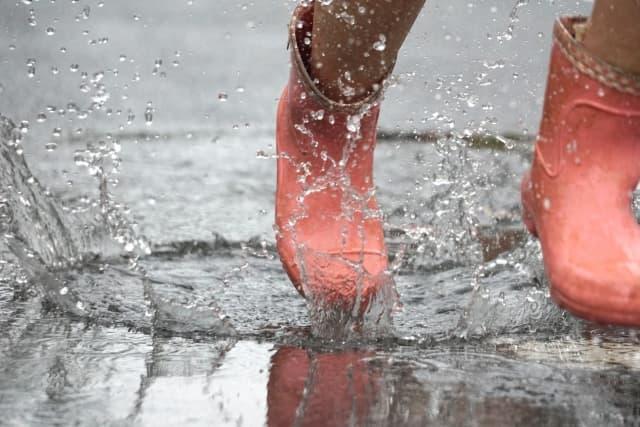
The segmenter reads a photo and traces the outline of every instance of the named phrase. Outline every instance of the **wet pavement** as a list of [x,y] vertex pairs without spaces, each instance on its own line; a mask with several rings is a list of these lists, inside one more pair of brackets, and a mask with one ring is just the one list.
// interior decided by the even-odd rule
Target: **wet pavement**
[[[549,302],[538,244],[526,235],[519,221],[519,178],[529,163],[531,133],[538,121],[552,18],[555,13],[588,10],[590,2],[531,1],[520,7],[511,38],[507,37],[514,2],[429,3],[399,61],[397,82],[388,93],[381,122],[385,132],[376,153],[376,179],[402,309],[395,314],[392,334],[350,343],[312,337],[307,307],[288,281],[275,252],[272,226],[275,167],[272,117],[287,70],[284,31],[293,2],[104,2],[40,2],[1,5],[0,27],[6,34],[0,47],[0,111],[18,124],[27,119],[29,128],[20,145],[31,172],[20,165],[8,131],[0,143],[0,225],[20,238],[0,242],[0,408],[3,425],[559,425],[636,425],[640,424],[639,338],[634,330],[603,327],[574,319]],[[105,243],[86,218],[105,206],[123,214],[138,236],[145,236],[150,248],[134,265],[121,246]],[[45,269],[38,260],[47,249],[45,235],[58,229],[44,220],[59,214],[72,240],[84,242],[99,254],[80,265]],[[103,166],[110,195],[106,203],[92,166]],[[412,138],[414,131],[457,134],[440,138]],[[36,59],[34,77],[29,77],[28,59]],[[469,137],[490,132],[512,137]],[[28,25],[31,8],[38,25]],[[86,159],[103,153],[95,165]],[[50,192],[39,191],[38,181]]]

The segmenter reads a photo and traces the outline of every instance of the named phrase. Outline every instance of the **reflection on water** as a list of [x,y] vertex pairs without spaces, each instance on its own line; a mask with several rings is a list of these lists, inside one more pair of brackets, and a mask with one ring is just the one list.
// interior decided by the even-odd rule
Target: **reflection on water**
[[[640,382],[629,378],[619,381],[616,370],[607,372],[587,371],[568,374],[562,370],[535,363],[522,363],[507,357],[474,352],[470,347],[453,350],[402,351],[399,356],[370,349],[332,350],[313,350],[296,347],[280,347],[272,357],[268,388],[268,405],[267,424],[271,426],[376,425],[466,425],[485,426],[508,425],[614,425],[638,421],[637,406],[634,402],[640,389]],[[580,391],[579,383],[589,384],[593,389]],[[618,395],[620,387],[624,387],[624,395]],[[622,402],[626,409],[618,407]]]
[[382,366],[377,366],[369,360],[375,356],[374,352],[353,350],[326,352],[293,347],[282,347],[273,355],[268,386],[268,406],[267,423],[270,427],[291,426],[358,425],[376,424],[388,419],[390,403]]

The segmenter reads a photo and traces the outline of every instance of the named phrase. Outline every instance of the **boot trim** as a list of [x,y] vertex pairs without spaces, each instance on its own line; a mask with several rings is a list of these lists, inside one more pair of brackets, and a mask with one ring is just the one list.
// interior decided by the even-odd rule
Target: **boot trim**
[[554,28],[554,39],[557,45],[562,51],[570,62],[581,72],[600,82],[606,86],[625,93],[629,93],[633,95],[640,96],[640,75],[627,72],[615,66],[608,63],[589,52],[576,38],[576,25],[580,26],[585,24],[588,19],[584,17],[565,17],[557,19]]
[[[324,107],[329,111],[351,113],[359,112],[368,108],[379,101],[383,94],[387,79],[391,73],[384,77],[377,90],[360,100],[352,103],[345,103],[332,100],[322,93],[315,83],[307,68],[309,62],[311,50],[310,35],[313,24],[313,1],[305,1],[298,5],[294,11],[289,27],[289,36],[288,47],[291,51],[292,63],[296,68],[299,79],[305,88],[307,93],[311,95]],[[308,41],[305,44],[305,37]]]

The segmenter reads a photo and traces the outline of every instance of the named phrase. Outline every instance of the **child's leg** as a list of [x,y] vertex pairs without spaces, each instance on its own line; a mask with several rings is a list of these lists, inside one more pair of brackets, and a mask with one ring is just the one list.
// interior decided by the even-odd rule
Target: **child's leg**
[[628,71],[640,74],[640,0],[596,0],[588,26],[584,36],[583,43],[592,53],[609,63]]
[[315,1],[313,36],[312,41],[312,75],[319,80],[319,87],[329,98],[348,102],[361,98],[372,92],[374,85],[380,83],[383,77],[388,75],[395,63],[398,52],[423,5],[425,0],[335,0],[326,6],[323,1]]

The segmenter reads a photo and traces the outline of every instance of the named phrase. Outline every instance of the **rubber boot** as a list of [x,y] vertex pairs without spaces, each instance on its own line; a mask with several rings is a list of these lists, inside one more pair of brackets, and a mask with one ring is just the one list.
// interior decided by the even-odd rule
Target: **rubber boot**
[[365,99],[349,104],[334,101],[321,94],[308,69],[309,65],[313,16],[313,2],[304,3],[295,10],[290,27],[289,43],[292,64],[289,81],[281,97],[278,108],[276,138],[278,155],[276,209],[277,247],[285,270],[298,291],[304,296],[321,304],[330,304],[341,308],[363,310],[380,287],[389,281],[387,254],[383,235],[382,218],[376,200],[372,172],[381,87]]
[[575,37],[575,25],[585,23],[585,18],[562,18],[555,23],[554,40],[543,116],[531,170],[524,178],[522,184],[523,219],[529,231],[540,238],[552,298],[561,306],[577,316],[602,323],[640,326],[640,229],[632,209],[632,194],[640,178],[640,76],[629,74],[593,56]]

